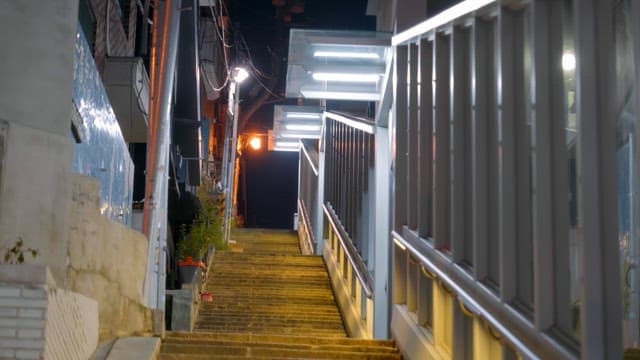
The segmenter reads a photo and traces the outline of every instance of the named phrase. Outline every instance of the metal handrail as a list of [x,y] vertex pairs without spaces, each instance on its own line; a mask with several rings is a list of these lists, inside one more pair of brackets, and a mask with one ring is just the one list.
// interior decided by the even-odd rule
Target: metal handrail
[[393,36],[392,39],[392,46],[397,46],[408,42],[424,34],[462,18],[473,14],[491,5],[500,4],[500,0],[466,0],[451,7],[435,16],[415,25],[408,29]]
[[[478,317],[485,320],[490,326],[499,331],[506,342],[512,345],[514,349],[528,359],[536,359],[541,358],[532,349],[532,347],[525,344],[520,338],[524,336],[530,339],[532,343],[539,345],[543,344],[548,346],[552,349],[554,357],[567,358],[574,357],[565,348],[558,344],[550,338],[539,332],[531,325],[527,325],[520,329],[519,334],[515,334],[511,329],[506,326],[482,304],[478,300],[482,301],[483,296],[479,296],[479,292],[469,289],[472,285],[457,281],[452,278],[449,269],[445,269],[440,267],[414,246],[412,242],[408,241],[401,235],[395,231],[392,231],[391,235],[395,243],[409,253],[411,257],[417,260],[424,269],[435,276],[444,286],[448,287],[459,300],[463,303],[467,310],[471,311]],[[514,316],[511,318],[508,314],[504,316],[510,317],[509,322],[516,322],[522,325],[523,320]],[[469,282],[476,282],[470,279]]]
[[[311,223],[308,216],[307,210],[304,203],[301,199],[298,199],[298,206],[300,210],[301,214],[300,215],[303,219],[304,225],[305,223],[305,230],[308,236],[308,238],[311,242],[310,246],[310,250],[314,248],[315,240],[315,236],[313,231],[309,231],[310,226],[311,228]],[[313,230],[313,228],[310,229]]]
[[316,160],[315,164],[305,145],[303,141],[300,147],[300,148],[305,156],[312,170],[316,177],[317,177],[319,173],[318,168],[317,160]]
[[355,116],[350,114],[339,112],[325,112],[324,115],[328,118],[342,123],[348,126],[365,132],[370,134],[374,134],[376,126],[375,121],[365,118]]
[[356,276],[361,284],[367,298],[369,299],[373,299],[373,293],[371,286],[372,280],[360,256],[358,255],[356,250],[351,243],[349,235],[346,233],[330,203],[323,204],[323,210],[335,231],[336,234],[348,259],[351,264]]

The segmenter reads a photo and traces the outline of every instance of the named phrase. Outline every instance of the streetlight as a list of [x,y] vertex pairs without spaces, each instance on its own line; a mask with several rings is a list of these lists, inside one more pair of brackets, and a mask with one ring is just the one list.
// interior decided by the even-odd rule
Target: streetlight
[[259,150],[261,147],[261,141],[260,137],[256,136],[255,136],[250,139],[249,144],[253,150]]
[[236,67],[233,71],[233,79],[236,83],[240,83],[244,81],[249,75],[247,71],[244,68],[240,67]]
[[243,67],[235,67],[230,74],[232,80],[229,89],[229,99],[228,108],[225,150],[223,157],[223,178],[226,195],[225,212],[224,224],[225,242],[229,242],[230,232],[230,223],[232,215],[234,196],[235,180],[237,141],[237,137],[239,109],[239,84],[248,78],[249,74]]

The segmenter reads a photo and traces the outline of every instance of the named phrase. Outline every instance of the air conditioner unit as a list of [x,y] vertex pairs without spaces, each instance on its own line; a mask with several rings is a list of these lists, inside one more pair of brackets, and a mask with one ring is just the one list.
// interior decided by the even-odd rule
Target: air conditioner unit
[[149,108],[150,88],[150,81],[141,58],[131,57],[110,57],[106,59],[103,82],[122,132],[124,138],[127,143],[147,143],[147,132]]

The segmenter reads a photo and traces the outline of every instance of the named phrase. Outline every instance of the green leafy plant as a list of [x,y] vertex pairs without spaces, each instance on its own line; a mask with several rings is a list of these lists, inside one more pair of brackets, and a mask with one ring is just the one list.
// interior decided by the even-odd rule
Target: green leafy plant
[[31,248],[24,248],[23,238],[19,237],[13,247],[6,249],[4,255],[4,262],[10,264],[20,264],[24,263],[25,259],[25,254],[30,254],[35,259],[39,253],[39,251],[35,249]]
[[223,250],[227,248],[224,242],[223,231],[222,203],[217,195],[207,191],[205,187],[201,187],[198,194],[201,204],[201,210],[191,226],[190,230],[187,235],[186,227],[181,227],[180,231],[183,239],[178,243],[178,258],[185,259],[190,256],[194,259],[202,259],[209,246],[213,245],[218,250]]

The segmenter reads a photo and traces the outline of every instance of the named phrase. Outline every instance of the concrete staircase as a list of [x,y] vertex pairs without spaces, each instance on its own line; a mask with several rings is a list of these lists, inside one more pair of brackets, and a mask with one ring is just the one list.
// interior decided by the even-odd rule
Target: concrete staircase
[[324,263],[321,257],[300,255],[298,240],[294,233],[275,230],[239,229],[232,236],[236,243],[231,251],[217,252],[209,272],[206,289],[213,294],[213,302],[201,304],[194,333],[169,332],[162,343],[160,359],[238,359],[242,358],[261,359],[401,359],[400,355],[392,341],[365,340],[348,338],[335,302]]

